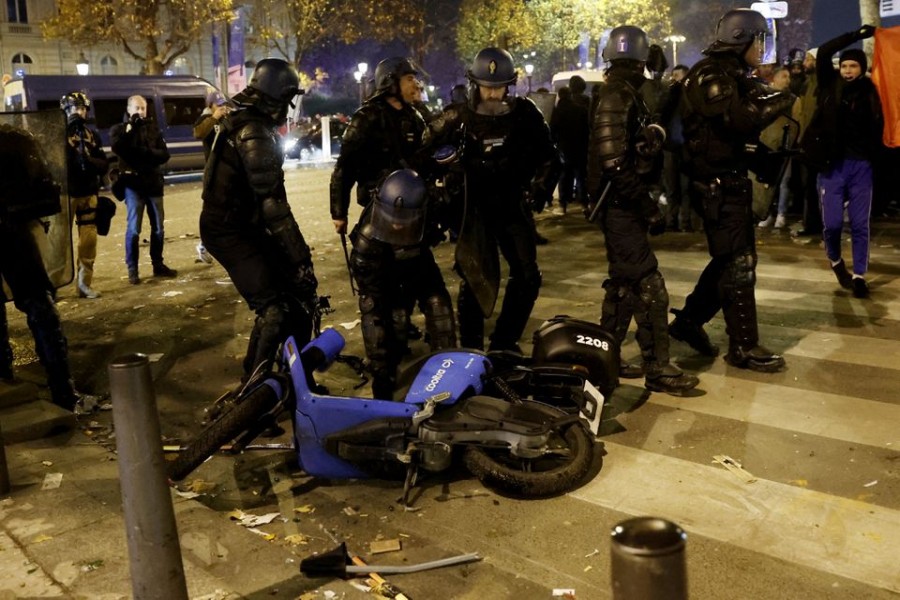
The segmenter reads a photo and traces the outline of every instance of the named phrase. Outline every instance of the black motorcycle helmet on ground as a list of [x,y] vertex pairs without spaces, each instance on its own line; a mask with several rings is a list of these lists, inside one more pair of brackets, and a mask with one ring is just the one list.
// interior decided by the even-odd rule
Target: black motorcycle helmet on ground
[[403,102],[402,95],[400,91],[400,81],[403,76],[410,74],[419,75],[420,70],[411,59],[397,56],[385,59],[379,62],[375,69],[373,82],[374,84],[374,90],[369,99],[374,99],[383,96],[392,96]]
[[288,107],[293,107],[293,99],[299,94],[303,93],[299,86],[299,76],[295,68],[285,60],[278,58],[265,58],[258,63],[246,87],[232,98],[237,105],[254,106],[262,112],[268,115],[277,123],[281,124],[286,120]]

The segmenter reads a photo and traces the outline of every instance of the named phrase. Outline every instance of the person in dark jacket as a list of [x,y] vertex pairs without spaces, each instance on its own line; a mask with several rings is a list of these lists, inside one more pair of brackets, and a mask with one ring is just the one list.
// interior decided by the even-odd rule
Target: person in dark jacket
[[438,141],[464,135],[462,159],[466,180],[466,214],[457,245],[457,269],[462,276],[458,304],[461,345],[479,350],[484,347],[485,320],[492,314],[499,289],[499,251],[510,267],[502,306],[490,338],[490,350],[521,352],[518,342],[524,331],[541,286],[541,274],[537,261],[535,228],[530,210],[541,211],[550,202],[557,178],[558,156],[542,113],[529,98],[509,96],[508,89],[518,79],[511,55],[503,49],[488,46],[477,53],[467,74],[469,89],[467,105],[452,105],[429,126]]
[[274,359],[278,346],[291,334],[301,348],[311,339],[313,319],[318,300],[316,279],[310,250],[291,212],[284,185],[283,152],[278,128],[285,123],[290,104],[299,93],[299,77],[294,67],[280,58],[266,58],[258,63],[245,89],[232,98],[236,108],[221,120],[218,138],[214,139],[204,173],[203,208],[200,217],[201,238],[206,249],[225,268],[238,291],[256,316],[243,366],[245,381],[256,372],[267,369]]
[[764,128],[793,103],[794,97],[787,91],[776,93],[749,78],[749,71],[761,63],[768,26],[764,17],[751,9],[729,10],[719,21],[714,42],[703,52],[708,56],[692,67],[685,80],[683,122],[688,171],[692,179],[693,200],[702,214],[711,259],[681,310],[673,310],[676,316],[669,329],[670,335],[705,355],[716,356],[719,351],[703,330],[703,325],[722,309],[730,346],[725,359],[732,366],[762,372],[776,372],[784,367],[784,358],[760,345],[755,298],[756,263],[755,220],[752,211],[752,186],[747,174],[750,163],[746,144],[756,141]]
[[112,151],[119,157],[119,177],[124,179],[124,199],[127,209],[127,223],[125,239],[125,260],[128,271],[128,279],[131,284],[139,284],[139,246],[144,210],[148,210],[151,225],[150,252],[154,277],[176,277],[177,271],[166,266],[163,259],[164,231],[163,177],[162,167],[170,157],[166,144],[157,125],[147,117],[147,102],[141,95],[135,95],[128,98],[125,122],[115,125],[110,131]]
[[[332,174],[330,186],[330,209],[336,233],[346,235],[351,189],[356,184],[357,201],[364,209],[350,237],[353,244],[350,260],[352,276],[358,287],[363,338],[372,378],[372,393],[375,398],[390,399],[395,391],[398,367],[408,348],[409,316],[416,303],[424,315],[429,343],[432,351],[455,347],[457,342],[451,297],[431,250],[431,242],[435,240],[434,205],[425,194],[414,194],[422,202],[414,207],[408,206],[412,192],[404,199],[398,189],[418,190],[425,185],[421,176],[429,177],[434,164],[428,153],[425,121],[415,105],[422,98],[417,66],[407,57],[391,57],[380,62],[375,68],[375,91],[354,114],[342,140],[341,152]],[[425,229],[405,228],[407,236],[388,232],[385,223],[400,226],[402,219],[383,206],[395,202],[397,211],[418,215],[411,218]],[[429,223],[419,223],[419,217],[424,214],[429,218]]]
[[[864,277],[868,269],[869,251],[869,231],[873,184],[872,164],[880,149],[884,123],[880,101],[876,88],[866,75],[867,61],[865,53],[856,47],[842,50],[839,59],[839,73],[832,68],[832,55],[853,43],[874,36],[875,26],[865,25],[858,30],[846,33],[827,42],[819,48],[816,61],[816,70],[819,88],[816,113],[804,138],[803,148],[808,158],[820,166],[817,182],[823,220],[826,255],[841,287],[852,289],[854,297],[865,298],[870,294]],[[845,206],[850,223],[852,241],[853,275],[848,270],[841,254],[841,237]]]
[[559,198],[561,213],[565,214],[574,197],[577,202],[584,205],[586,201],[585,179],[586,175],[589,130],[588,107],[585,102],[574,100],[572,91],[565,87],[558,91],[558,102],[553,111],[550,122],[551,135],[557,144],[562,162],[562,171],[559,182]]
[[[658,269],[658,262],[648,240],[648,234],[663,233],[664,217],[650,193],[650,186],[659,181],[661,165],[659,159],[666,133],[659,125],[651,122],[651,114],[639,91],[646,80],[643,74],[648,54],[647,36],[639,27],[621,26],[612,30],[602,57],[610,62],[605,85],[600,95],[591,136],[589,160],[589,185],[592,198],[601,203],[600,215],[609,266],[609,278],[602,284],[606,292],[602,308],[601,327],[616,337],[619,344],[623,344],[632,317],[637,323],[636,339],[641,349],[643,372],[647,389],[681,396],[698,384],[698,378],[686,374],[670,363],[667,314],[668,296],[664,280]],[[631,365],[624,365],[620,372],[623,377],[631,376]]]
[[108,160],[102,146],[101,138],[96,130],[86,125],[86,120],[90,105],[90,99],[82,92],[72,92],[62,97],[60,104],[67,116],[67,189],[78,232],[77,262],[78,266],[76,283],[79,297],[93,299],[101,295],[91,287],[93,275],[93,268],[97,250],[97,224],[96,226],[98,196],[101,180],[108,168]]

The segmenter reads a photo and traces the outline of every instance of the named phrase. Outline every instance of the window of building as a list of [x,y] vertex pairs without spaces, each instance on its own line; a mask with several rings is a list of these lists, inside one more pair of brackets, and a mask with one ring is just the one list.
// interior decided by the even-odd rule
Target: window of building
[[118,74],[118,62],[113,56],[107,55],[100,59],[100,74],[107,75],[114,75]]
[[188,75],[192,74],[192,68],[188,59],[182,56],[175,59],[166,73],[168,75]]
[[27,8],[27,0],[7,0],[7,6],[8,22],[13,23],[28,23]]
[[18,53],[13,56],[11,63],[13,72],[18,78],[28,73],[33,62],[32,58],[28,55],[24,53]]

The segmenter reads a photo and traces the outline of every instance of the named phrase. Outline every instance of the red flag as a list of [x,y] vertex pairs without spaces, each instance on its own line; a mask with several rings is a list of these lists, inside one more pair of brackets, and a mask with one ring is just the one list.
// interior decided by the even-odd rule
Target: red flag
[[887,29],[883,28],[876,29],[872,75],[872,80],[878,90],[882,105],[885,123],[883,141],[886,146],[894,148],[900,147],[900,26]]

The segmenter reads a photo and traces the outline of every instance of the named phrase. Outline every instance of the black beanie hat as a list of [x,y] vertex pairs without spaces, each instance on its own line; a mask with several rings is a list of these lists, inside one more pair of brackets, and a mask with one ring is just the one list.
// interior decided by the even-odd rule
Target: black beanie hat
[[861,66],[862,75],[865,75],[867,71],[867,58],[865,53],[863,50],[856,48],[849,48],[841,52],[839,59],[839,64],[847,60],[856,61]]

